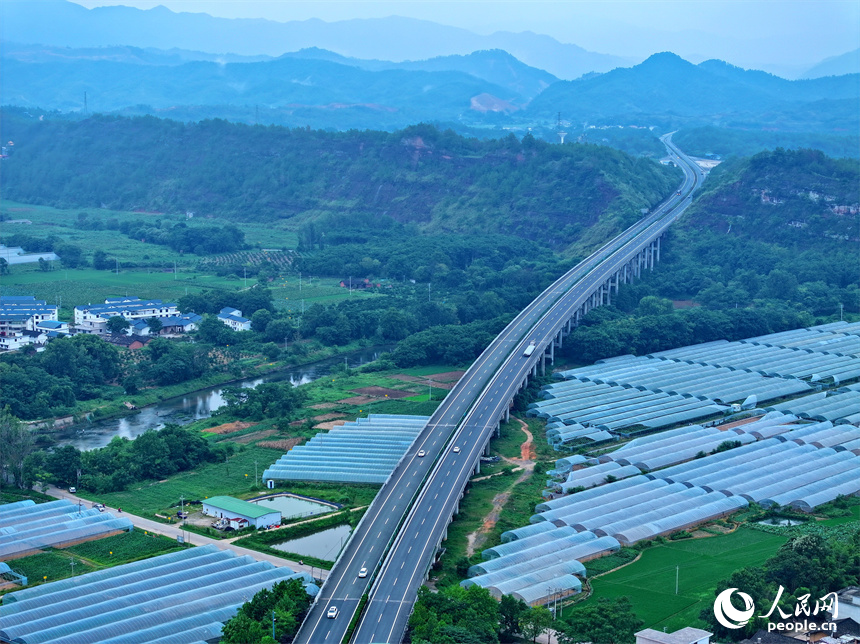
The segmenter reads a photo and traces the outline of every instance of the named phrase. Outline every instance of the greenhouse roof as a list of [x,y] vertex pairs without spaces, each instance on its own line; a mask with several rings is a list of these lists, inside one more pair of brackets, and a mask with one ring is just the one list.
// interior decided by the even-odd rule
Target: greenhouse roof
[[263,588],[270,588],[277,582],[293,578],[299,579],[312,596],[318,592],[309,575],[279,567],[209,545],[192,548],[19,591],[5,595],[0,610],[0,639],[26,644],[49,642],[53,644],[149,644],[156,642],[188,644],[220,636],[221,624],[231,618],[242,604]]

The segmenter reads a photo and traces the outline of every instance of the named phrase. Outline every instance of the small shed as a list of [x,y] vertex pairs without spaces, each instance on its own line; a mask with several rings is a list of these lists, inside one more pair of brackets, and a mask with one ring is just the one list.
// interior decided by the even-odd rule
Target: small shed
[[202,502],[204,514],[217,518],[222,518],[238,525],[245,521],[246,525],[260,528],[272,525],[280,525],[282,518],[280,512],[267,509],[256,504],[226,496],[216,496]]

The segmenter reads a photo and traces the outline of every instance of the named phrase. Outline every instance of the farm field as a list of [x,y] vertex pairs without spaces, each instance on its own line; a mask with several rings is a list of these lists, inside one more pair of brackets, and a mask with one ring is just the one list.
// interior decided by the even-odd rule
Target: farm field
[[[13,234],[25,234],[38,237],[53,235],[61,236],[81,246],[88,255],[99,248],[122,260],[139,261],[147,254],[151,260],[166,259],[179,261],[177,254],[166,247],[133,240],[115,230],[82,230],[74,227],[81,213],[86,214],[89,221],[100,220],[103,224],[112,219],[118,222],[131,221],[184,223],[223,226],[229,224],[235,225],[244,232],[247,245],[259,248],[295,249],[298,242],[296,233],[281,222],[241,222],[220,218],[200,217],[188,219],[185,213],[163,213],[118,211],[96,208],[60,209],[46,206],[32,205],[4,200],[1,212],[12,220],[23,219],[30,220],[32,224],[14,224],[5,226],[0,239]],[[185,258],[193,265],[199,258],[195,254]],[[108,245],[98,246],[94,244],[109,240]]]
[[[128,490],[98,495],[87,493],[79,493],[85,498],[104,503],[111,508],[121,507],[126,511],[151,518],[157,513],[165,513],[184,496],[186,500],[202,500],[208,497],[223,495],[245,498],[262,495],[270,491],[260,487],[254,490],[255,462],[259,476],[284,453],[280,450],[250,446],[232,456],[226,463],[213,463],[204,465],[193,471],[180,473],[162,481],[146,481],[133,484]],[[369,504],[377,492],[376,486],[352,486],[304,483],[294,483],[275,489],[281,492],[288,491],[347,505],[357,506]]]
[[[587,601],[593,602],[602,597],[613,599],[622,596],[629,597],[639,618],[645,622],[644,627],[660,630],[666,627],[669,632],[688,626],[703,627],[698,618],[699,613],[713,604],[715,585],[735,571],[750,565],[759,565],[774,554],[788,538],[782,535],[768,534],[754,530],[741,528],[730,534],[698,539],[668,541],[645,550],[638,561],[592,581],[594,593]],[[675,594],[676,566],[679,580],[679,591]]]
[[182,547],[174,540],[164,537],[146,534],[141,530],[136,529],[131,532],[86,542],[64,549],[49,549],[44,552],[11,561],[10,566],[13,570],[28,577],[29,586],[76,576],[99,569],[122,564],[166,553]]
[[109,271],[99,271],[92,269],[61,269],[45,272],[32,265],[13,266],[10,274],[2,277],[2,294],[7,295],[32,295],[53,304],[62,303],[63,310],[71,320],[73,307],[83,304],[102,302],[107,298],[128,295],[174,302],[183,295],[209,289],[236,290],[241,287],[241,282],[232,281],[226,278],[194,272],[173,274],[173,272],[157,272],[149,270],[120,270],[119,274]]

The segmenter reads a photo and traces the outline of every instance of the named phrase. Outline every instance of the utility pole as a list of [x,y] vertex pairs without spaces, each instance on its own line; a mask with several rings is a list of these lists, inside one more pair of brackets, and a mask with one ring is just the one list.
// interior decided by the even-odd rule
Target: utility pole
[[73,559],[71,559],[70,563],[71,569],[71,573],[73,577],[75,576],[74,567],[76,564],[75,560]]
[[300,281],[300,292],[302,289],[302,274],[300,271],[299,275]]
[[255,469],[255,487],[257,484],[257,464],[258,464],[257,460],[254,461]]
[[177,278],[177,267],[175,259],[173,263],[174,265],[174,280],[178,279]]
[[115,258],[116,268],[116,273],[118,276],[119,271],[118,258]]
[[678,595],[679,589],[679,566],[676,566],[676,583],[675,594]]
[[274,641],[276,639],[275,634],[275,611],[273,608],[272,613],[272,637]]

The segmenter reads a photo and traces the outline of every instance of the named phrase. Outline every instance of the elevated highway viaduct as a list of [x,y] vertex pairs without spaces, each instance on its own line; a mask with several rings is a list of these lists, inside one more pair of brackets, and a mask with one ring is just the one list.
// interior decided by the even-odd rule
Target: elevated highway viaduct
[[[309,644],[342,642],[357,611],[357,623],[350,641],[361,644],[401,642],[415,598],[455,513],[470,475],[479,468],[480,458],[503,419],[507,418],[513,397],[527,384],[529,376],[543,370],[570,331],[590,308],[611,302],[621,283],[630,281],[659,262],[662,237],[668,227],[688,206],[703,177],[698,167],[671,142],[671,134],[662,138],[673,160],[684,172],[684,181],[675,194],[644,218],[583,260],[546,289],[497,336],[444,399],[410,449],[399,462],[352,535],[312,607],[294,641]],[[338,611],[336,619],[325,617],[332,606]],[[362,567],[371,571],[365,579],[357,577]],[[533,343],[535,348],[526,356],[526,348]]]

